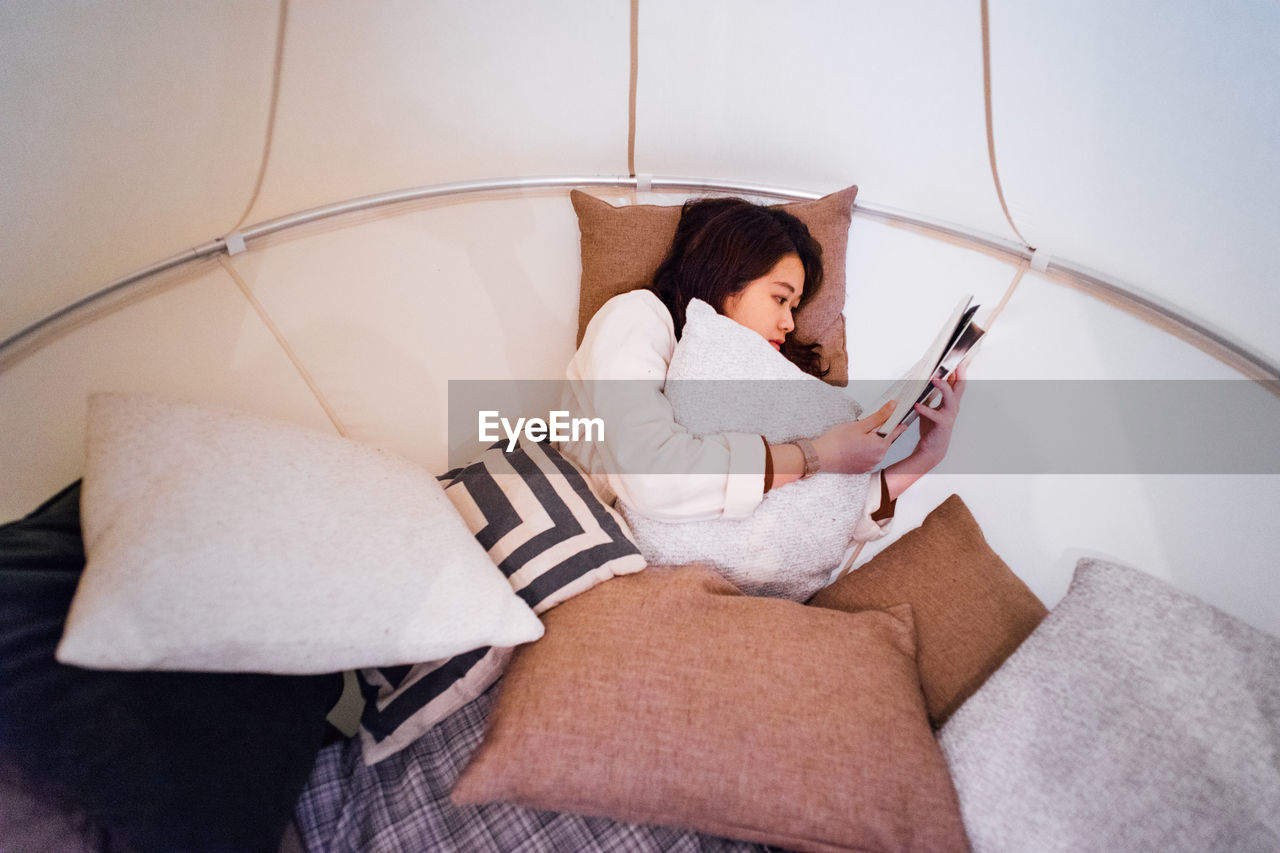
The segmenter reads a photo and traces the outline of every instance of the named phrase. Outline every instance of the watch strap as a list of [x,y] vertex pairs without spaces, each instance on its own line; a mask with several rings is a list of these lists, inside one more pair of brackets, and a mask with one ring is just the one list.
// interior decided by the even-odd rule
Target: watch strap
[[820,466],[818,455],[811,440],[804,437],[793,442],[802,452],[804,456],[805,464],[804,471],[800,479],[805,479],[810,477],[819,472]]

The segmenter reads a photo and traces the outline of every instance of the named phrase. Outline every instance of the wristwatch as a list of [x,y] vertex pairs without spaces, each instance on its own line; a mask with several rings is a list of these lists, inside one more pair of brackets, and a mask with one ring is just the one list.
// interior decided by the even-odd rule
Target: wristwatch
[[793,444],[801,450],[804,456],[805,464],[804,471],[800,479],[808,478],[819,472],[820,466],[818,455],[811,440],[804,438],[794,440]]

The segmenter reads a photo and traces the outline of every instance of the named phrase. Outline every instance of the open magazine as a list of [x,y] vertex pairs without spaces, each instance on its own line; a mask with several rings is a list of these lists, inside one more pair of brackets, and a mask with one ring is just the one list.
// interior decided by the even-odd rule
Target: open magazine
[[929,382],[934,375],[945,380],[959,366],[970,359],[985,331],[973,321],[979,306],[972,303],[973,296],[969,295],[963,298],[924,355],[902,378],[892,385],[872,407],[873,412],[890,400],[897,400],[897,405],[889,419],[876,430],[878,435],[887,436],[900,424],[910,425],[918,416],[914,406],[918,401],[932,406],[940,392]]

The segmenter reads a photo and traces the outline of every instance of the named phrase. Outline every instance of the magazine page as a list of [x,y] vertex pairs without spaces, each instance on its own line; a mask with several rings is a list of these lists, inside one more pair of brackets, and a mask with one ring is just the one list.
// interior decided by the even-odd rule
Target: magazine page
[[[886,437],[902,422],[911,423],[915,416],[914,403],[926,397],[932,388],[930,380],[939,366],[955,350],[960,342],[966,340],[965,331],[972,327],[971,320],[978,306],[972,305],[972,295],[966,295],[957,305],[922,358],[906,372],[902,378],[888,388],[870,410],[874,411],[890,400],[896,400],[897,404],[891,416],[876,432]],[[966,344],[966,352],[970,349],[975,338]]]

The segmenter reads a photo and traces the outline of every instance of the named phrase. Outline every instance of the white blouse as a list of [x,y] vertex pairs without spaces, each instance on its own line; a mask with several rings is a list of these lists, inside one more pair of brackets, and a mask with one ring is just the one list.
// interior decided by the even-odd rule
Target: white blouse
[[[665,522],[749,517],[764,495],[765,443],[759,434],[739,433],[694,436],[677,423],[671,406],[663,393],[668,367],[677,343],[671,314],[653,291],[635,290],[611,298],[590,320],[582,342],[566,370],[567,382],[561,405],[573,417],[600,418],[605,425],[606,441],[570,440],[558,447],[585,471],[600,498],[610,504],[620,500],[639,513]],[[870,516],[879,509],[881,488],[877,477],[869,486],[865,512],[855,529],[855,541],[875,540],[887,532],[891,517],[876,523]]]

